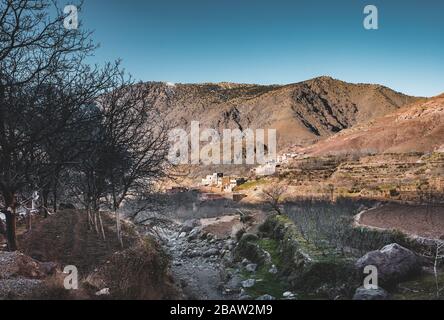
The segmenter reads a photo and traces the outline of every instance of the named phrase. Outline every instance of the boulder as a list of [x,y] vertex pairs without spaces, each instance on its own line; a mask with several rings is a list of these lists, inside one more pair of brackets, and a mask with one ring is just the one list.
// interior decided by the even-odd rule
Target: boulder
[[196,219],[191,219],[193,220],[188,220],[183,223],[179,233],[186,232],[184,233],[188,233],[190,232],[195,228],[201,226],[201,224],[200,220]]
[[375,266],[378,271],[378,275],[379,283],[393,285],[407,279],[412,276],[418,275],[421,271],[422,265],[420,258],[410,250],[403,247],[397,244],[391,244],[378,251],[373,251],[368,253],[357,261],[356,267],[362,276],[365,266]]
[[209,249],[203,253],[203,257],[207,257],[206,258],[213,256],[218,256],[220,252],[219,251],[219,250],[215,248],[210,248],[212,249]]
[[389,294],[383,289],[382,288],[374,289],[367,289],[363,287],[361,287],[357,289],[353,298],[353,300],[386,300],[389,298]]
[[244,268],[249,272],[256,272],[258,265],[256,264],[249,264]]
[[32,279],[43,279],[49,274],[51,270],[49,270],[39,262],[19,252],[2,252],[0,255],[0,279],[6,279],[22,277]]
[[110,290],[109,288],[105,288],[101,290],[96,292],[95,295],[98,296],[109,296],[110,294]]
[[230,279],[225,285],[225,288],[231,291],[233,291],[237,290],[241,287],[242,283],[241,277],[237,274],[234,274]]
[[272,265],[270,269],[267,271],[272,274],[277,274],[278,272],[278,270],[276,266],[274,265]]
[[30,299],[40,297],[45,294],[48,288],[46,282],[49,275],[54,275],[57,271],[57,265],[54,263],[42,263],[30,257],[19,252],[0,252],[0,299]]
[[197,228],[192,229],[188,236],[188,241],[197,240],[199,238],[201,231],[202,230],[198,227],[195,227]]
[[249,280],[242,281],[242,287],[245,288],[250,288],[252,287],[256,284],[256,280],[254,279],[247,279]]
[[293,293],[289,291],[283,293],[283,297],[288,299],[295,298],[296,295]]

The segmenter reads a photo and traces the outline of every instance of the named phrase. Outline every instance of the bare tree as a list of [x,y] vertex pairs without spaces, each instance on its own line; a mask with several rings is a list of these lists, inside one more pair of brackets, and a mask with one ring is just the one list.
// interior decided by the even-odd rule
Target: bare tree
[[153,184],[156,180],[165,176],[167,172],[168,136],[169,127],[153,105],[148,103],[149,88],[141,84],[136,84],[131,81],[122,79],[121,86],[97,98],[97,110],[100,114],[100,120],[95,124],[96,128],[92,131],[89,152],[80,158],[77,188],[83,196],[83,202],[93,218],[91,225],[96,226],[95,220],[101,207],[106,207],[112,210],[116,217],[116,226],[120,240],[120,225],[119,210],[123,202],[129,198],[137,198],[150,192]]
[[281,183],[275,183],[263,189],[262,193],[265,199],[265,200],[268,204],[278,215],[282,215],[281,203],[284,198],[284,196],[287,191],[287,187],[285,184]]
[[[0,5],[0,191],[2,198],[0,207],[6,218],[6,233],[9,251],[17,250],[16,230],[17,210],[20,205],[20,198],[39,190],[43,198],[43,207],[48,210],[50,195],[55,212],[61,191],[76,190],[89,212],[93,212],[92,220],[102,220],[98,214],[101,205],[107,205],[116,213],[117,229],[121,226],[117,211],[125,199],[148,191],[154,180],[164,176],[166,171],[167,139],[168,127],[164,119],[148,101],[148,88],[125,78],[118,62],[100,67],[87,65],[86,59],[96,47],[90,39],[91,32],[65,29],[63,25],[64,15],[55,2],[50,0],[1,0]],[[72,177],[73,183],[62,182],[62,177]]]
[[[111,85],[114,69],[105,67],[102,72],[83,63],[85,59],[96,46],[90,41],[90,32],[78,30],[68,30],[63,27],[64,14],[52,0],[5,0],[0,3],[0,190],[3,200],[2,206],[5,213],[8,249],[12,251],[17,250],[16,231],[17,209],[19,205],[18,195],[30,188],[35,188],[38,180],[36,176],[45,177],[44,171],[50,171],[58,160],[48,157],[48,149],[43,147],[52,137],[60,137],[65,130],[74,128],[73,115],[105,88]],[[48,12],[55,12],[54,19]]]
[[[6,236],[6,228],[4,224],[2,219],[0,219],[0,236]],[[3,211],[0,211],[0,213],[3,213]]]
[[442,259],[444,259],[444,241],[438,241],[436,244],[436,249],[434,259],[434,271],[436,290],[436,296],[439,300],[442,289],[440,287],[440,285],[438,275],[438,266]]

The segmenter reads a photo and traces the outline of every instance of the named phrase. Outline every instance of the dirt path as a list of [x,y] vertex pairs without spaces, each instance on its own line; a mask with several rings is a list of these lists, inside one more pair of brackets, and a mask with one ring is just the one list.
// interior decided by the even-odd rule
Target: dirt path
[[430,206],[391,204],[389,204],[368,211],[361,214],[359,221],[361,225],[385,229],[396,229],[411,235],[435,239],[444,239],[444,206]]
[[[48,219],[44,219],[34,226],[33,231],[19,236],[20,246],[24,253],[40,261],[46,262],[48,261],[55,262],[65,265],[75,265],[82,275],[88,274],[98,265],[104,262],[115,252],[121,251],[122,248],[115,234],[113,217],[106,215],[101,216],[104,222],[106,237],[105,242],[95,230],[88,227],[88,221],[86,212],[74,210],[62,211]],[[137,239],[137,235],[128,233],[124,235],[124,242],[125,248],[130,247]]]

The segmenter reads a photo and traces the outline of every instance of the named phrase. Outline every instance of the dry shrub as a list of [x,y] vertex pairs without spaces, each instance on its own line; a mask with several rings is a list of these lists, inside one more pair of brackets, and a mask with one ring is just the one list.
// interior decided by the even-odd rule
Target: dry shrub
[[172,280],[168,273],[169,259],[163,252],[157,243],[150,239],[144,239],[134,246],[126,250],[116,253],[104,264],[96,271],[90,274],[85,281],[85,285],[91,290],[96,291],[106,288],[110,289],[110,298],[115,299],[128,299],[147,300],[168,299],[177,298],[177,293]]
[[80,287],[76,290],[69,290],[65,289],[64,284],[64,279],[66,275],[60,272],[51,276],[44,280],[42,287],[40,290],[34,293],[34,297],[31,297],[31,299],[47,300],[84,300],[89,298],[89,294],[84,288]]

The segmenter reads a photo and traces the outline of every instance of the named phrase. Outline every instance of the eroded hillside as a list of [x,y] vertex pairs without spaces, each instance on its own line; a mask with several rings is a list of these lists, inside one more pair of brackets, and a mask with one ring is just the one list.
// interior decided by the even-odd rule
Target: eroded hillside
[[191,121],[200,121],[203,128],[214,128],[221,131],[226,128],[277,129],[279,150],[292,146],[305,146],[358,124],[393,112],[405,105],[418,99],[404,95],[382,86],[363,84],[352,84],[326,77],[321,77],[299,83],[282,86],[265,86],[227,83],[213,84],[181,84],[147,83],[151,91],[149,99],[160,109],[167,112],[167,118],[181,128],[189,129]]
[[420,152],[429,152],[442,150],[444,146],[444,94],[436,97],[414,103],[394,113],[376,119],[366,124],[358,125],[348,130],[346,130],[313,146],[306,149],[305,152],[310,155],[326,155],[380,153],[397,153]]

